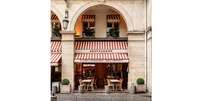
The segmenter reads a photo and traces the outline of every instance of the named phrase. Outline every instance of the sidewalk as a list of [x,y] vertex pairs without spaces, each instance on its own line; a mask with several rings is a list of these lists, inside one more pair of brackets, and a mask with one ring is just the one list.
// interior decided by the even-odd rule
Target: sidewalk
[[[57,101],[151,101],[151,96],[150,96],[147,94],[136,94],[120,93],[113,93],[109,94],[103,93],[86,93],[82,94],[76,93],[72,93],[74,94],[59,94],[55,95],[57,96]],[[50,100],[52,101],[56,101],[56,99],[54,100]]]

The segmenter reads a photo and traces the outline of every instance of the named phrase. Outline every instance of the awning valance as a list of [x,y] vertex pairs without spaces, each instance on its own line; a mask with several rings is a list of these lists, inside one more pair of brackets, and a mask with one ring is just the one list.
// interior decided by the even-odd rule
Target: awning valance
[[126,53],[77,53],[75,57],[75,62],[90,63],[128,63],[128,54]]
[[107,15],[107,22],[120,22],[120,15]]
[[95,15],[83,15],[82,17],[82,21],[87,22],[95,22]]

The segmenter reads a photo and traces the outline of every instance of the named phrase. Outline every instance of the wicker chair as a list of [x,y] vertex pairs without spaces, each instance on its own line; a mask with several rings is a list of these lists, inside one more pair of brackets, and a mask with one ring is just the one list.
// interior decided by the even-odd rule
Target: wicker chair
[[114,92],[114,84],[111,84],[110,80],[108,79],[107,78],[107,82],[109,89],[111,87]]
[[94,83],[93,84],[94,88],[97,88],[96,81],[97,83],[97,79],[94,79]]
[[79,86],[84,90],[86,90],[86,86],[82,83],[82,79],[79,79],[79,83],[80,85]]
[[123,89],[122,90],[123,79],[120,79],[120,83],[116,85],[117,89],[122,91]]
[[94,80],[93,78],[91,82],[88,86],[87,84],[87,90],[89,90],[93,91],[94,89]]

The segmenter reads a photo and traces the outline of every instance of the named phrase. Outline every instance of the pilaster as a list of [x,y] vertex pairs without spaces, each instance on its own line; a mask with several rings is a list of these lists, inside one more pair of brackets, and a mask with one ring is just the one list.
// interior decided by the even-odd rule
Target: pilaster
[[69,79],[72,89],[71,87],[72,91],[74,88],[74,61],[73,63],[74,59],[74,38],[75,32],[69,31],[61,31],[62,35],[62,80],[67,78],[68,79]]
[[145,81],[146,80],[145,75],[145,61],[146,63],[145,58],[145,32],[143,31],[135,31],[131,32],[127,32],[128,34],[128,51],[129,61],[129,65],[128,82],[128,88],[132,86],[131,85],[133,82],[135,86],[136,85],[136,81],[138,77],[143,77]]

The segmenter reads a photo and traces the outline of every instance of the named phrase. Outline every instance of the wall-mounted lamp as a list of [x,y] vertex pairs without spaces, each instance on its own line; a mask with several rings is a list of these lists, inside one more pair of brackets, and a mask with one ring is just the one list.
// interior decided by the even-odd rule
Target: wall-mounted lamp
[[69,21],[68,18],[68,12],[69,11],[65,10],[65,16],[63,20],[63,26],[64,30],[66,30],[68,26]]

